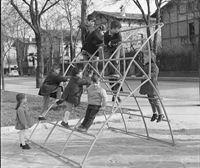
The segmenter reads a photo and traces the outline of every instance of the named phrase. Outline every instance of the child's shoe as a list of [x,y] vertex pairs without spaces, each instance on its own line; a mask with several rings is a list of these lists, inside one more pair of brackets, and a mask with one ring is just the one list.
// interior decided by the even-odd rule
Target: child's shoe
[[158,117],[157,122],[159,122],[163,120],[164,116],[163,114],[159,114]]
[[115,96],[112,97],[112,102],[116,101],[115,100]]
[[65,101],[61,99],[57,99],[56,102],[57,105],[59,105],[63,103]]
[[77,131],[82,132],[87,132],[87,129],[81,125],[77,128]]
[[119,97],[117,97],[119,104],[121,102],[121,98]]
[[155,112],[151,118],[151,120],[152,122],[156,120],[157,118],[157,114]]
[[38,117],[39,122],[40,121],[42,120],[46,120],[46,118],[45,117],[41,115],[41,116]]
[[69,128],[71,127],[67,124],[69,123],[65,123],[63,120],[61,123],[62,126],[68,129]]
[[21,145],[22,149],[31,149],[31,147],[27,144],[23,145]]

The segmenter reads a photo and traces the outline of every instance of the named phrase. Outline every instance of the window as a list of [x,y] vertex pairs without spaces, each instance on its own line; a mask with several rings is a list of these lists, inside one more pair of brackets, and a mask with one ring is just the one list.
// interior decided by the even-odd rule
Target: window
[[179,14],[183,14],[186,13],[186,4],[184,3],[180,3],[178,7],[179,9]]
[[194,22],[190,22],[192,23],[189,23],[189,39],[191,43],[194,43],[195,39],[195,29]]
[[194,8],[194,2],[188,2],[187,6],[188,12],[193,12]]

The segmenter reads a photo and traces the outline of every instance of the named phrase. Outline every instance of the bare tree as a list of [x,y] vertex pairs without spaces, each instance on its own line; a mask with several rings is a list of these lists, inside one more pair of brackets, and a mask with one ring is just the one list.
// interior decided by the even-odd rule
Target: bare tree
[[24,9],[23,6],[18,5],[16,1],[12,0],[10,0],[10,2],[11,4],[18,13],[21,18],[29,25],[34,32],[36,41],[37,51],[37,61],[36,80],[36,88],[39,88],[42,82],[44,71],[44,60],[43,56],[41,52],[42,50],[42,46],[41,44],[42,40],[42,36],[41,31],[42,33],[41,24],[41,18],[43,14],[57,4],[60,0],[56,0],[52,2],[51,0],[45,0],[43,4],[40,4],[38,3],[42,1],[34,0],[30,0],[29,2],[25,0],[21,0],[25,6],[28,7],[29,17],[26,17],[24,13]]
[[85,37],[84,33],[84,29],[86,21],[87,6],[87,0],[82,0],[81,9],[81,35],[82,43],[83,45],[85,40],[84,37]]
[[69,31],[70,39],[69,38],[70,54],[71,54],[70,57],[71,59],[74,58],[75,54],[76,46],[77,42],[77,38],[75,38],[74,38],[76,33],[76,37],[78,36],[80,30],[79,29],[81,28],[78,28],[78,31],[75,31],[75,25],[77,28],[78,24],[78,17],[80,17],[76,14],[78,13],[77,10],[77,6],[79,6],[79,1],[74,1],[66,0],[62,0],[63,4],[61,6],[64,10],[65,11],[65,15],[62,17],[66,19],[68,24],[69,24],[69,28],[70,32]]

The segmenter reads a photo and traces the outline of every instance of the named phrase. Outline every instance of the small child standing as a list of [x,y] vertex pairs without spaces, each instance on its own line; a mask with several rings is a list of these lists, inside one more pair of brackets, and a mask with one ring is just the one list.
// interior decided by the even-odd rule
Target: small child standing
[[27,99],[25,95],[26,94],[20,93],[16,95],[17,104],[16,107],[16,123],[15,127],[17,130],[21,130],[19,131],[19,135],[20,147],[23,149],[30,149],[30,146],[25,142],[27,129],[33,126],[34,123],[32,118],[28,110],[27,103]]
[[96,74],[92,74],[94,75],[91,78],[92,84],[87,88],[88,94],[88,104],[85,117],[84,116],[84,121],[82,123],[77,129],[78,131],[83,132],[87,132],[87,131],[92,124],[94,119],[95,119],[96,114],[98,113],[100,108],[104,109],[106,105],[107,99],[107,94],[105,90],[100,86],[99,78]]
[[38,94],[43,96],[43,102],[42,113],[38,118],[39,120],[43,120],[47,119],[45,117],[48,111],[47,111],[50,100],[50,97],[57,99],[56,101],[61,98],[61,88],[60,83],[68,80],[67,77],[64,77],[60,75],[60,66],[56,64],[54,64],[51,71],[49,73],[41,86]]
[[63,94],[61,99],[66,102],[65,103],[67,107],[67,108],[64,115],[63,122],[62,120],[61,125],[67,128],[69,128],[68,121],[70,114],[72,111],[73,107],[75,107],[79,105],[80,103],[81,96],[83,92],[83,86],[86,85],[90,85],[90,81],[85,79],[82,79],[83,75],[82,74],[82,70],[75,67],[75,68],[72,69],[72,75],[68,84],[64,90]]
[[[156,98],[157,94],[155,90],[149,81],[147,82],[141,86],[139,93],[143,95],[147,94],[149,103],[150,103],[153,112],[153,116],[151,117],[151,121],[155,121],[157,118],[157,122],[161,122],[164,117],[164,116],[161,109],[160,104],[158,100],[158,98]],[[159,69],[154,60],[155,56],[155,55],[152,51],[151,54],[151,58],[152,56],[151,63],[151,80],[154,85],[158,92],[158,82],[157,80],[159,72]],[[149,72],[149,52],[147,51],[143,51],[143,65],[144,63],[143,70],[148,74]],[[144,80],[141,81],[144,82]]]

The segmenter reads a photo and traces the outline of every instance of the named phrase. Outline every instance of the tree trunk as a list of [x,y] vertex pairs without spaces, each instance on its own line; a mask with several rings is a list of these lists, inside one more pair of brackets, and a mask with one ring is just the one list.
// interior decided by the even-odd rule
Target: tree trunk
[[1,82],[2,90],[5,90],[5,86],[4,75],[4,61],[3,50],[2,52],[3,48],[3,43],[1,38]]
[[[157,42],[158,36],[158,32],[156,32],[154,36],[153,45],[153,50],[156,54],[157,52]],[[160,7],[157,8],[156,19],[156,24],[160,23]],[[155,28],[155,30],[158,29],[158,25],[156,25]]]
[[84,44],[85,40],[84,30],[85,26],[86,15],[87,7],[87,0],[82,0],[81,9],[81,34],[82,46]]
[[[146,32],[147,30],[147,38],[151,36],[150,26],[149,28],[148,26]],[[149,41],[150,49],[152,49],[152,40],[150,39]],[[147,24],[150,25],[150,23]]]
[[[197,50],[197,58],[198,58],[198,72],[199,72],[199,99],[200,99],[200,18],[199,18],[199,39],[198,39],[198,50]],[[200,7],[200,4],[199,4],[199,7]],[[200,3],[200,2],[199,2]]]
[[41,34],[39,33],[35,33],[36,40],[37,52],[37,62],[36,77],[36,88],[39,88],[41,85],[43,80],[44,68],[44,60],[41,50],[42,52],[41,38]]

